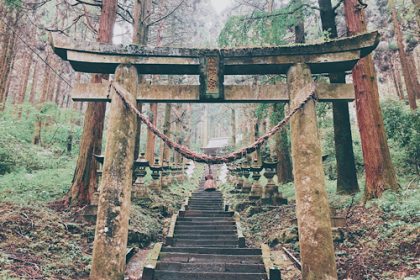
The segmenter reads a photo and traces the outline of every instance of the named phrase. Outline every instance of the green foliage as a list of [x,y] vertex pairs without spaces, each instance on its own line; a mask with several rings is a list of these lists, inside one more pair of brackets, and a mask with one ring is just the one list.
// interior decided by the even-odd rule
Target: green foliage
[[[22,116],[19,120],[13,110],[8,110],[0,115],[0,175],[12,172],[20,172],[23,170],[27,172],[31,172],[42,169],[58,168],[63,167],[72,155],[78,154],[78,145],[73,145],[76,149],[73,150],[71,155],[66,155],[67,136],[71,133],[73,136],[73,144],[79,141],[81,133],[81,127],[72,124],[77,117],[74,112],[63,110],[48,102],[38,111],[33,106],[27,105],[23,106],[22,111]],[[43,124],[41,133],[42,143],[42,147],[31,144],[34,131],[34,124],[37,120],[41,120]]]
[[258,120],[262,120],[267,117],[268,111],[268,107],[269,109],[270,104],[263,103],[265,104],[258,104],[257,108],[255,112],[255,114]]
[[384,123],[389,142],[394,163],[397,169],[405,173],[409,172],[409,174],[419,174],[420,170],[420,113],[418,110],[414,111],[410,110],[403,102],[387,100],[381,104],[384,119]]
[[420,197],[420,191],[417,187],[412,189],[408,188],[401,191],[397,193],[392,191],[388,191],[384,192],[381,198],[371,201],[366,205],[369,207],[374,204],[375,204],[386,213],[391,215],[400,217],[401,219],[409,221],[419,215],[420,215],[420,203],[419,205]]
[[0,201],[8,201],[23,205],[29,203],[43,203],[62,198],[68,190],[72,179],[74,168],[74,161],[68,163],[61,168],[54,168],[35,171],[31,174],[29,174],[22,170],[17,172],[4,175],[0,177]]
[[22,4],[22,0],[4,0],[7,7],[8,6],[10,8],[21,8]]
[[[233,16],[229,18],[221,32],[218,39],[218,42],[221,47],[232,47],[255,46],[278,45],[285,44],[286,42],[283,38],[285,37],[288,27],[293,25],[295,21],[293,16],[288,15],[282,16],[275,16],[269,17],[269,13],[261,11],[257,11],[251,16]],[[287,13],[290,7],[283,9],[274,11],[273,14],[280,12]]]

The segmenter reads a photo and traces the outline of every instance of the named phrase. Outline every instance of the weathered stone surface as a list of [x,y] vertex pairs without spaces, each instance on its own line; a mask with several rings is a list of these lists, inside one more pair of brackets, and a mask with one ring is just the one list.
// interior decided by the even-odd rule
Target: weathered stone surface
[[[229,103],[240,102],[264,103],[265,102],[289,102],[289,98],[287,88],[287,84],[263,85],[224,85],[224,98],[212,98],[205,95],[200,97],[198,85],[153,85],[146,83],[142,83],[138,88],[136,95],[137,101],[142,103],[149,102],[168,102],[172,103],[181,102],[187,102],[191,103],[198,102],[225,102]],[[76,101],[110,102],[115,93],[109,91],[109,82],[105,81],[102,83],[79,83],[75,84],[71,92],[72,99]],[[354,86],[351,84],[339,84],[317,83],[317,91],[319,101],[328,102],[335,100],[342,101],[350,101],[354,100]]]
[[[314,101],[310,100],[304,107],[303,110],[294,115],[291,120],[291,145],[292,151],[294,180],[296,192],[296,210],[298,222],[300,250],[301,254],[302,270],[302,276],[304,280],[311,279],[337,279],[335,259],[331,227],[330,212],[325,185],[324,173],[322,163],[321,145],[320,145]],[[309,68],[303,64],[297,64],[291,67],[287,77],[291,102],[291,107],[293,107],[301,102],[308,94],[311,89],[311,84],[313,82]]]
[[[133,45],[121,45],[101,44],[90,42],[77,42],[63,39],[56,36],[51,37],[51,44],[56,54],[68,61],[76,71],[113,74],[117,66],[122,63],[130,63],[137,66],[140,74],[176,74],[199,75],[204,66],[207,57],[220,57],[222,62],[218,72],[225,75],[260,74],[285,74],[291,65],[298,63],[306,63],[310,66],[313,73],[329,73],[333,72],[351,70],[357,61],[372,51],[377,45],[379,41],[379,35],[377,31],[347,38],[314,44],[280,46],[259,48],[229,49],[199,49],[155,48]],[[224,82],[220,80],[216,83],[220,85]]]
[[[103,176],[101,184],[94,245],[91,274],[91,279],[96,280],[118,280],[123,279],[124,273],[126,249],[128,233],[128,223],[130,208],[132,177],[132,171],[134,156],[134,143],[136,127],[136,117],[134,113],[129,110],[120,98],[114,98],[111,104],[110,115],[110,124],[108,130],[105,153],[105,159],[103,169]],[[118,67],[116,74],[116,81],[125,87],[129,92],[136,92],[137,80],[138,75],[135,67],[122,65]],[[130,102],[135,102],[135,96],[126,96]]]

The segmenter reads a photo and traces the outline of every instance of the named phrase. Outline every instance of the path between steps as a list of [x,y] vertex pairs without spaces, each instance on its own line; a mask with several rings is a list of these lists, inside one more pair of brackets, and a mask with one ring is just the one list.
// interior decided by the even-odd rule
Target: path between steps
[[191,194],[185,211],[180,211],[175,224],[173,238],[168,246],[162,246],[153,272],[143,272],[143,279],[168,280],[176,280],[180,279],[187,280],[198,279],[207,280],[234,280],[257,280],[268,279],[262,255],[262,250],[258,248],[242,248],[245,242],[239,242],[237,224],[232,211],[225,211],[223,196],[219,191],[206,192],[201,188]]

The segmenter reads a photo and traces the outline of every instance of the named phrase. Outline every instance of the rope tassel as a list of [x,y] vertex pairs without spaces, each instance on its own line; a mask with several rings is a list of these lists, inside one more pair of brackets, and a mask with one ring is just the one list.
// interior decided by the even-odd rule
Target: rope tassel
[[279,131],[284,128],[294,114],[301,110],[308,101],[316,99],[316,91],[314,82],[311,85],[309,90],[308,88],[309,93],[306,98],[289,112],[277,125],[270,129],[267,133],[260,137],[252,144],[246,147],[244,147],[236,151],[223,156],[211,156],[201,153],[197,153],[191,150],[187,147],[179,144],[173,141],[159,130],[158,128],[151,123],[148,117],[139,111],[135,105],[127,101],[126,96],[130,94],[122,86],[112,80],[110,84],[110,89],[113,88],[117,94],[122,100],[127,107],[129,109],[137,115],[142,122],[146,125],[149,130],[163,141],[169,148],[173,149],[184,157],[193,161],[202,163],[213,164],[229,163],[242,158],[248,154],[254,152],[260,147],[272,136]]

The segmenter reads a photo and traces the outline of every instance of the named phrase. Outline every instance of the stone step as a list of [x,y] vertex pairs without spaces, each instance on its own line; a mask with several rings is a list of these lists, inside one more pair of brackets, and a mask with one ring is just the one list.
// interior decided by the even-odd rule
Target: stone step
[[193,199],[195,200],[190,200],[188,201],[188,205],[223,205],[224,201],[222,200],[211,200],[209,199],[197,200]]
[[[261,255],[231,255],[209,254],[183,253],[181,252],[162,252],[159,256],[159,261],[171,262],[192,263],[225,263],[248,264],[263,264]],[[206,249],[212,249],[211,247]]]
[[176,225],[175,229],[175,233],[179,230],[185,230],[183,231],[190,230],[210,230],[214,231],[218,230],[223,231],[232,231],[236,230],[236,225],[221,225],[223,226],[215,225],[201,225],[192,227],[188,225],[187,226],[183,225]]
[[210,225],[218,226],[229,225],[235,225],[236,222],[234,220],[230,221],[225,220],[217,221],[208,220],[200,221],[179,221],[179,219],[176,223],[176,225],[194,226],[198,226],[203,225],[201,226]]
[[193,205],[196,206],[196,205],[201,206],[221,206],[225,205],[221,202],[207,202],[209,201],[203,202],[191,202],[191,200],[188,204],[188,205],[193,206]]
[[196,222],[206,222],[210,221],[214,222],[229,221],[235,221],[233,217],[178,217],[177,221],[181,221]]
[[230,255],[258,255],[260,256],[262,254],[261,249],[253,248],[217,248],[195,247],[185,247],[181,248],[173,247],[162,247],[161,253],[162,252],[173,252],[182,253],[203,254],[207,254]]
[[233,211],[214,211],[196,210],[186,210],[184,216],[187,217],[231,217],[235,214],[234,213]]
[[191,263],[169,262],[158,262],[157,267],[158,270],[174,271],[193,272],[208,272],[206,271],[215,272],[229,272],[252,273],[264,273],[265,269],[263,264],[249,264],[227,263]]
[[221,240],[238,241],[238,237],[235,235],[203,235],[183,234],[175,234],[174,238],[175,237],[178,240]]
[[222,193],[221,192],[216,190],[217,191],[212,191],[210,192],[202,190],[198,190],[200,191],[196,191],[192,192],[193,197],[195,195],[217,195],[222,196]]
[[175,235],[179,234],[183,234],[204,235],[236,235],[237,233],[236,229],[234,230],[184,230],[183,229],[175,231]]
[[224,209],[223,205],[213,204],[188,204],[188,209],[195,208],[214,208],[220,211],[224,210]]
[[175,243],[174,243],[176,247],[227,247],[231,247],[233,248],[238,247],[238,240],[194,240],[178,239],[176,236],[174,239]]
[[224,208],[218,207],[210,207],[194,206],[190,207],[189,205],[188,210],[196,210],[213,211],[222,211],[223,209]]
[[210,196],[198,195],[194,195],[190,197],[189,196],[189,200],[204,200],[208,199],[217,200],[222,200],[224,199],[223,196]]
[[193,198],[218,198],[223,199],[223,196],[220,194],[203,193],[204,194],[194,194],[190,197]]
[[262,273],[228,273],[206,272],[180,272],[160,270],[156,270],[154,274],[154,278],[152,279],[159,280],[198,280],[196,279],[205,280],[239,280],[237,279],[246,280],[254,280],[267,279],[266,274]]

